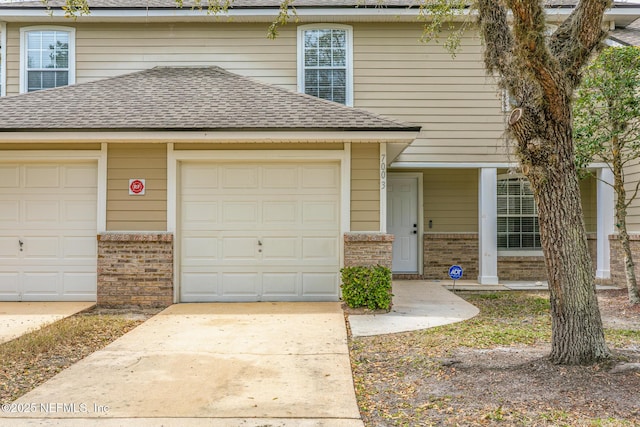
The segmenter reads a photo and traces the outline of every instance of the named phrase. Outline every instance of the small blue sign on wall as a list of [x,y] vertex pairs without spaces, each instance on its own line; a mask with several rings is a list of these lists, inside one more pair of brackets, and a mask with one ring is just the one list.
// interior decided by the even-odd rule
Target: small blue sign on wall
[[449,275],[452,280],[459,280],[463,275],[463,270],[461,266],[457,265],[452,265],[449,269]]

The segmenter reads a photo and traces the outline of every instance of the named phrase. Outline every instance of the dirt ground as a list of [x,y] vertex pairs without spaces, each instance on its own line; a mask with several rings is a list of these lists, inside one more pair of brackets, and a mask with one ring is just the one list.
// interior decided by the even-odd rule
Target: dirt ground
[[[363,349],[375,342],[383,348],[390,342],[373,341],[362,344],[355,365],[357,387],[361,376],[360,404],[366,426],[424,425],[451,426],[517,425],[528,426],[640,426],[640,350],[636,334],[631,344],[612,347],[615,357],[610,362],[586,367],[556,366],[547,359],[550,349],[549,344],[513,345],[484,348],[452,347],[444,352],[424,347],[415,349],[417,341],[404,347],[400,340],[392,344],[407,353],[391,362]],[[640,331],[640,306],[630,306],[627,302],[626,290],[599,291],[599,302],[605,327]],[[407,335],[394,338],[411,342],[413,336]]]

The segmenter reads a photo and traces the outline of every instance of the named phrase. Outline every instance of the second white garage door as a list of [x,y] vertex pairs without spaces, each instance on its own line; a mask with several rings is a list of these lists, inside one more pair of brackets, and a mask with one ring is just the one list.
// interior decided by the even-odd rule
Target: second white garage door
[[251,163],[182,163],[180,170],[180,259],[180,299],[184,302],[207,301],[284,301],[337,300],[340,250],[340,196],[339,163]]
[[97,249],[96,238],[97,168],[95,163],[75,163],[32,162],[28,163],[0,163],[0,301],[96,301],[96,277]]

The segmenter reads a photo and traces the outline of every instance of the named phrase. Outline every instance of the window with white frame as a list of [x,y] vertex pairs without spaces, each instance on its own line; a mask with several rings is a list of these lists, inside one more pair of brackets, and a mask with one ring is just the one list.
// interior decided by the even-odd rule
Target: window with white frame
[[22,52],[21,59],[21,92],[29,92],[69,85],[75,83],[75,31],[71,28],[40,28],[33,27],[21,29]]
[[527,179],[521,176],[506,175],[498,177],[497,188],[497,241],[499,250],[541,250],[538,213],[532,190]]
[[298,28],[298,91],[317,97],[351,106],[353,104],[352,85],[352,31],[350,26],[303,26]]

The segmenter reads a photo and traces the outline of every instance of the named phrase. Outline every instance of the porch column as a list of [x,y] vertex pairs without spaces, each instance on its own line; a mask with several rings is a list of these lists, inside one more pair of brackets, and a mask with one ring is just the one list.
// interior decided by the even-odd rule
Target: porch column
[[614,180],[612,171],[607,167],[598,168],[597,175],[597,255],[596,279],[608,279],[611,277],[610,272],[610,254],[609,235],[614,234],[614,191],[612,185]]
[[479,231],[478,235],[479,257],[479,274],[477,279],[479,284],[493,285],[498,284],[497,267],[497,168],[481,168],[479,171],[478,209],[479,213],[479,219],[478,223]]

